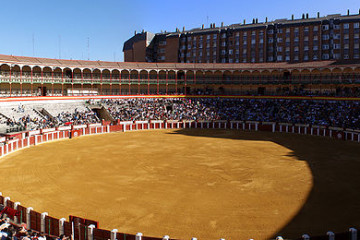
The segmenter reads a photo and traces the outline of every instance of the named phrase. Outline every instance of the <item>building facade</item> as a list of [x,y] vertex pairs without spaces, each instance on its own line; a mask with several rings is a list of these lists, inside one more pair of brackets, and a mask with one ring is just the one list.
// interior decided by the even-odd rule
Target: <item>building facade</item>
[[[187,31],[178,29],[174,32],[169,33],[165,32],[153,35],[147,32],[137,34],[124,43],[124,61],[143,62],[169,62],[192,63],[252,63],[275,62],[305,62],[326,60],[347,61],[360,61],[359,37],[360,29],[360,13],[355,15],[342,15],[338,14],[321,17],[319,12],[315,18],[309,18],[309,14],[303,14],[301,19],[280,19],[270,22],[266,21],[261,23],[255,18],[251,24],[236,24],[217,27],[212,23],[208,29],[203,27]],[[129,57],[134,52],[142,52],[141,57]],[[138,46],[146,45],[146,50]],[[151,40],[147,37],[151,35]]]

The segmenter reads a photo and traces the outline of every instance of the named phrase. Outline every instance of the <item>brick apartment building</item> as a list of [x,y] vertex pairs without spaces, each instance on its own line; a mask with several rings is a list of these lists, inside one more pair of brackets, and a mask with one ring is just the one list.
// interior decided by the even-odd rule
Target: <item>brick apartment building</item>
[[348,10],[347,15],[333,14],[321,18],[319,12],[315,18],[309,18],[309,14],[303,14],[301,19],[281,19],[270,22],[266,21],[261,23],[255,18],[251,24],[235,24],[227,26],[222,25],[218,27],[213,24],[208,28],[203,27],[186,31],[184,27],[182,31],[178,29],[174,32],[166,32],[154,34],[147,32],[137,33],[124,43],[124,61],[129,62],[170,62],[193,63],[251,63],[274,62],[301,62],[325,60],[348,61],[360,61],[359,35],[360,31],[360,9],[358,14],[350,15]]

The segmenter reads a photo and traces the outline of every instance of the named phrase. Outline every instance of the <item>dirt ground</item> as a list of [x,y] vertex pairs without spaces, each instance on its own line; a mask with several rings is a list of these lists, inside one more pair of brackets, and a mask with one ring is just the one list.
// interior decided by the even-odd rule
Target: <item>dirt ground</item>
[[[319,198],[331,196],[338,199],[328,208],[341,203],[342,196],[333,195],[332,187],[329,191],[323,189],[329,183],[317,179],[332,173],[326,162],[330,162],[328,155],[335,151],[341,156],[341,162],[354,171],[358,171],[354,167],[359,165],[359,144],[291,134],[280,134],[223,130],[193,130],[167,130],[127,132],[88,136],[42,144],[13,153],[0,160],[0,189],[4,196],[10,196],[12,201],[20,201],[23,206],[32,207],[39,212],[49,212],[50,216],[67,218],[69,214],[98,220],[101,228],[110,230],[116,228],[121,232],[132,233],[142,232],[146,236],[161,237],[168,234],[171,238],[187,239],[194,238],[212,240],[223,238],[232,240],[253,238],[258,239],[266,239],[278,234],[289,234],[285,237],[292,237],[308,229],[317,234],[330,229],[332,222],[323,221],[319,226],[310,222],[322,219],[327,210],[320,207],[325,205]],[[359,215],[359,193],[353,193],[350,198],[358,208],[351,213]],[[347,181],[355,181],[359,178],[358,174],[347,174]],[[330,178],[331,184],[341,188],[347,182],[338,184]],[[318,194],[316,182],[321,189]],[[334,227],[339,227],[338,223],[334,221]],[[345,157],[341,152],[349,152]],[[319,171],[319,166],[327,172]],[[352,224],[344,221],[340,224]]]

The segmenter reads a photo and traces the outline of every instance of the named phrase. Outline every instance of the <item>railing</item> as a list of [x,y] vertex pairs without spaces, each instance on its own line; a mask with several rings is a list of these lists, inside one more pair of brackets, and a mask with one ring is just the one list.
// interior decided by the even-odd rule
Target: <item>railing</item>
[[[8,154],[25,147],[45,142],[85,135],[107,133],[121,131],[169,129],[190,128],[211,129],[231,129],[236,130],[259,131],[281,132],[329,137],[341,140],[355,141],[360,143],[360,131],[356,130],[321,126],[311,126],[307,124],[296,124],[267,122],[245,121],[134,121],[123,122],[117,121],[116,125],[109,125],[109,122],[101,124],[93,124],[74,126],[66,126],[49,129],[43,129],[19,133],[13,135],[13,140],[3,140],[3,145],[0,149],[0,157]],[[99,240],[116,239],[127,240],[131,239],[136,240],[170,240],[167,235],[162,238],[144,237],[139,233],[135,235],[122,233],[118,233],[117,228],[111,231],[99,229],[93,224],[87,224],[85,220],[76,223],[72,222],[67,222],[65,218],[59,219],[48,216],[48,213],[39,213],[35,211],[30,207],[24,207],[18,202],[12,202],[9,197],[2,197],[0,193],[0,203],[13,208],[20,212],[20,217],[11,218],[15,224],[26,223],[28,228],[51,236],[53,235],[57,236],[61,234],[72,235],[74,240],[91,240],[95,239]],[[357,233],[356,229],[352,228],[348,232],[336,234],[328,231],[327,235],[310,238],[322,240],[329,239],[346,239],[357,240]],[[300,239],[308,240],[309,236],[305,234]]]
[[183,77],[177,79],[173,76],[166,78],[162,76],[151,75],[150,77],[138,76],[124,76],[114,75],[116,76],[93,74],[75,74],[72,76],[66,75],[59,73],[33,73],[32,75],[28,73],[12,73],[10,77],[10,72],[2,72],[0,75],[0,82],[5,83],[61,83],[84,84],[130,84],[167,84],[192,84],[220,84],[225,85],[236,84],[249,85],[253,84],[262,85],[275,84],[279,85],[296,84],[360,84],[360,75],[349,76],[343,75],[328,75],[320,76],[316,75],[312,76],[307,75],[303,76],[294,76],[290,77],[276,76],[254,76],[208,77],[196,77],[192,76],[187,78]]

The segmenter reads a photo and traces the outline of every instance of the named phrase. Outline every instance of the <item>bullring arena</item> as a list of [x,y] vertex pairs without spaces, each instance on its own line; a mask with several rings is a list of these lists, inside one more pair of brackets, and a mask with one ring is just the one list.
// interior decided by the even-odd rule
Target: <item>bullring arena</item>
[[[18,211],[18,215],[10,218],[15,226],[25,222],[27,228],[51,238],[63,234],[78,239],[119,239],[123,240],[178,239],[270,239],[280,235],[290,239],[307,239],[309,234],[312,239],[357,239],[356,228],[359,224],[359,178],[360,134],[359,130],[358,65],[337,65],[331,62],[307,63],[303,65],[290,64],[252,65],[257,69],[247,70],[251,65],[231,64],[228,70],[226,64],[162,64],[137,64],[122,66],[118,63],[79,61],[66,61],[7,56],[3,57],[1,94],[1,129],[5,130],[2,138],[0,171],[5,180],[0,183],[2,193],[1,202],[4,206]],[[201,73],[200,68],[209,69]],[[100,69],[89,68],[95,65]],[[115,69],[104,69],[109,66]]]

